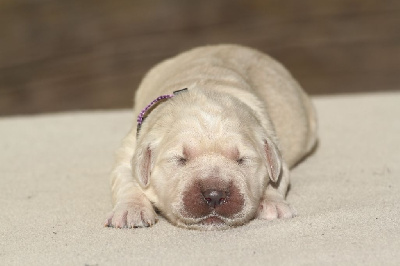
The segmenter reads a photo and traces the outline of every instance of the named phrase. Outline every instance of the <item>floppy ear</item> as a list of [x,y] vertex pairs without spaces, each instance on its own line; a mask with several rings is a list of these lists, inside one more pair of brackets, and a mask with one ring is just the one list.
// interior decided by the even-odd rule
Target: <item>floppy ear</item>
[[278,149],[274,143],[269,139],[264,140],[264,149],[266,154],[267,162],[267,168],[270,179],[273,182],[277,182],[279,178],[281,171],[282,164],[281,159],[282,161],[281,155]]
[[151,172],[152,164],[152,152],[150,148],[150,146],[148,146],[138,150],[133,161],[133,165],[132,166],[140,183],[143,187],[147,186],[149,184]]

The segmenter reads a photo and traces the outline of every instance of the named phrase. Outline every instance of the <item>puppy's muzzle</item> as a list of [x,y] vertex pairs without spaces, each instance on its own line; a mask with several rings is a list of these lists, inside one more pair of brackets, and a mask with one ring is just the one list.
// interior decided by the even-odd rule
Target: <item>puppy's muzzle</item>
[[200,219],[212,216],[217,216],[221,218],[226,218],[230,219],[234,218],[238,213],[242,211],[244,204],[244,198],[238,187],[232,182],[223,182],[217,178],[211,178],[206,180],[197,181],[190,185],[183,193],[183,216],[190,218]]

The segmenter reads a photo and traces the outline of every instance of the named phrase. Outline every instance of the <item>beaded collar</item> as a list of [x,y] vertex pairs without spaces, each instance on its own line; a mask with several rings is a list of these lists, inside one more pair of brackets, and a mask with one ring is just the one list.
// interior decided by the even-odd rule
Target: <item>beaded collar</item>
[[155,99],[142,110],[139,114],[137,118],[137,134],[138,134],[142,124],[143,124],[144,120],[145,120],[146,114],[153,106],[161,101],[171,98],[180,93],[184,91],[187,91],[187,88],[183,88],[185,89],[178,90],[173,92],[173,94],[162,95],[158,97]]

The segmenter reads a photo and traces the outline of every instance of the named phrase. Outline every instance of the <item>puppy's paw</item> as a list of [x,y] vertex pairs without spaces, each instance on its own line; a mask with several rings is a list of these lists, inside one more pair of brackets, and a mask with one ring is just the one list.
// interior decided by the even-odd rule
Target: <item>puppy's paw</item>
[[277,200],[265,199],[261,201],[258,211],[257,216],[258,219],[274,220],[280,218],[292,218],[296,216],[297,214],[296,210],[287,203],[286,201],[282,200]]
[[152,206],[147,206],[135,203],[120,203],[115,206],[113,210],[108,216],[103,226],[109,227],[120,228],[128,228],[149,227],[155,224],[157,220],[157,215],[154,210]]

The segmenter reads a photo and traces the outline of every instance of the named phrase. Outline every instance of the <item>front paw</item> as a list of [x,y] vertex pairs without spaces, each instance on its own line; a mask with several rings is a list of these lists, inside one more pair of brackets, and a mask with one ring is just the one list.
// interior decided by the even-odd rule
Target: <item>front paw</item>
[[280,218],[292,218],[296,216],[297,214],[295,209],[289,205],[286,201],[282,200],[277,200],[265,199],[261,201],[258,211],[257,216],[258,219],[274,220]]
[[148,206],[144,204],[132,203],[117,203],[112,212],[108,215],[106,220],[104,226],[108,227],[121,228],[128,228],[149,227],[155,224],[157,220],[157,215],[154,210],[152,206]]

